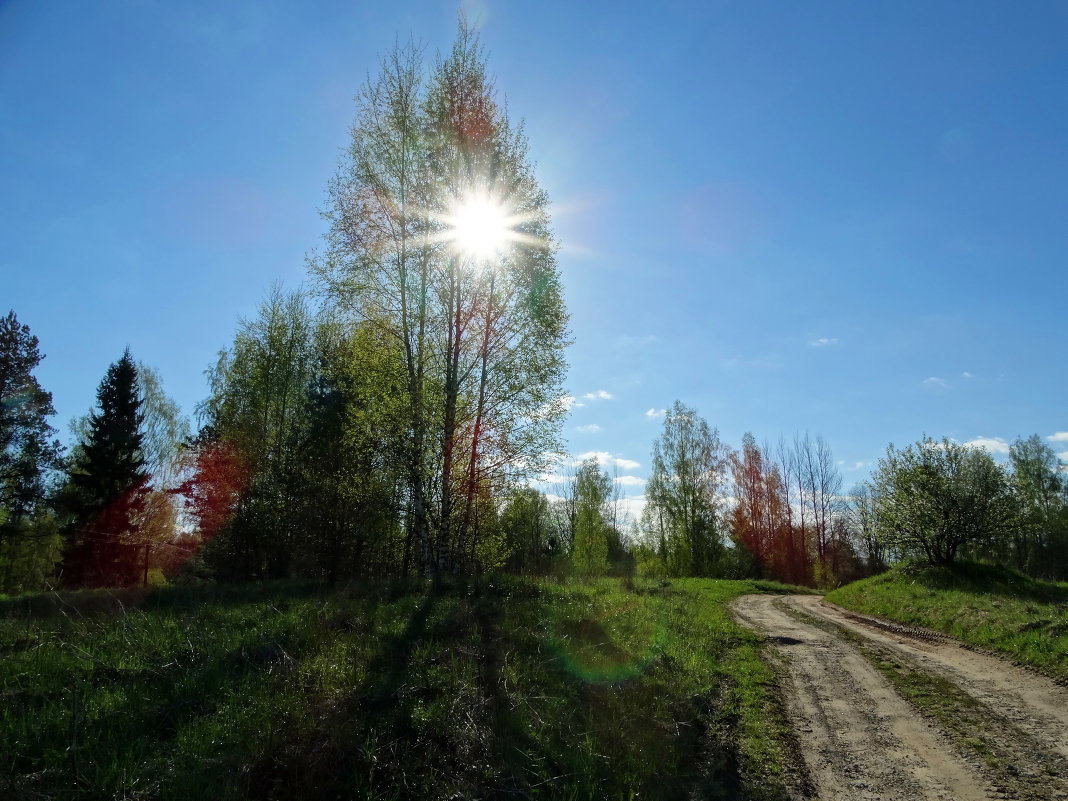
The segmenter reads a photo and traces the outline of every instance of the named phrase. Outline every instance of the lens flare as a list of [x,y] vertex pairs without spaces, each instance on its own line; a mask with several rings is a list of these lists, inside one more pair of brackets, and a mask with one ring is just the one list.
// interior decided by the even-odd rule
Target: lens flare
[[581,620],[562,623],[559,635],[555,638],[554,649],[563,668],[585,682],[592,684],[615,684],[642,675],[656,662],[666,644],[666,630],[662,623],[656,622],[643,633],[638,642],[625,647],[615,641],[606,625],[607,621],[596,617],[587,617]]

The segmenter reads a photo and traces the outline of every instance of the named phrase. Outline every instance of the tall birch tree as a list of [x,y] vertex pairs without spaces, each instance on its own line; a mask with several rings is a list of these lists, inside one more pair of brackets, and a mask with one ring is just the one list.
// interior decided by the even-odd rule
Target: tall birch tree
[[[326,298],[357,320],[372,321],[400,344],[406,377],[404,405],[409,448],[404,457],[408,499],[406,521],[410,550],[426,574],[475,569],[479,561],[480,499],[498,493],[518,478],[545,468],[548,455],[557,452],[567,323],[544,195],[532,171],[522,126],[512,126],[487,74],[484,54],[473,31],[463,22],[452,50],[426,75],[420,48],[412,43],[395,48],[359,96],[350,146],[330,189],[329,232],[324,253],[312,261],[313,272]],[[472,222],[473,207],[489,212]]]

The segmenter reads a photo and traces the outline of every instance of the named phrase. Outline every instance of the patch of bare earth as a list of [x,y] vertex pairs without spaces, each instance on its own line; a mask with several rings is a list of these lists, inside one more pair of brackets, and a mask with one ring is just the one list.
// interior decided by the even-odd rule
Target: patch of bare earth
[[785,601],[811,615],[827,619],[851,631],[874,641],[910,659],[923,670],[950,680],[978,702],[988,708],[1013,728],[1038,742],[1043,748],[1061,757],[1062,766],[1068,774],[1068,689],[1042,676],[1011,664],[1003,659],[966,649],[950,638],[935,640],[908,636],[908,627],[884,627],[881,621],[856,614],[813,596],[791,598]]
[[784,659],[782,669],[787,681],[785,702],[802,747],[803,755],[820,798],[826,801],[890,801],[894,799],[969,801],[997,798],[983,777],[964,761],[948,739],[928,724],[902,699],[883,675],[844,638],[814,625],[803,623],[778,606],[773,596],[744,596],[731,603],[732,612],[740,622],[765,634]]
[[[746,596],[735,601],[731,611],[743,623],[764,633],[779,655],[786,681],[786,701],[821,799],[1043,799],[1068,799],[1068,690],[1043,677],[1014,666],[1004,660],[966,649],[949,638],[930,638],[901,626],[851,613],[813,596]],[[898,693],[888,675],[911,697],[912,705]]]

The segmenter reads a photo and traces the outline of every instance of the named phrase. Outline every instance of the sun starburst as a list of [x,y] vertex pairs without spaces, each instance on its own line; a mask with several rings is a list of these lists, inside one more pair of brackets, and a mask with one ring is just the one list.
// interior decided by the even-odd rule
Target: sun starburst
[[477,264],[485,264],[505,253],[512,244],[519,242],[538,242],[536,238],[530,236],[517,229],[528,218],[511,210],[508,204],[490,193],[476,191],[467,194],[457,200],[443,220],[446,225],[445,239],[449,241],[463,257]]

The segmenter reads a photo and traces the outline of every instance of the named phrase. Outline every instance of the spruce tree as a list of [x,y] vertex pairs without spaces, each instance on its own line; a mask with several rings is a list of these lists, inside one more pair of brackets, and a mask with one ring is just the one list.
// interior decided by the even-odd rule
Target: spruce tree
[[38,588],[50,576],[56,557],[56,537],[49,507],[47,480],[49,472],[61,467],[61,445],[54,438],[55,430],[46,420],[54,411],[51,394],[43,389],[32,373],[43,358],[38,349],[38,339],[30,333],[29,327],[19,323],[12,310],[6,317],[0,319],[0,592],[18,592]]
[[72,517],[69,529],[70,545],[66,567],[66,578],[74,584],[129,584],[136,580],[141,557],[139,527],[149,488],[149,474],[145,467],[142,400],[139,390],[136,365],[127,349],[119,360],[111,365],[97,391],[98,408],[91,412],[87,434],[75,451],[67,493],[68,507]]
[[32,373],[43,357],[38,351],[38,338],[31,334],[28,326],[20,324],[12,310],[0,323],[0,510],[0,517],[9,520],[31,514],[44,498],[44,473],[59,466],[60,444],[53,439],[55,431],[47,422],[47,417],[55,413],[51,393],[44,391]]

